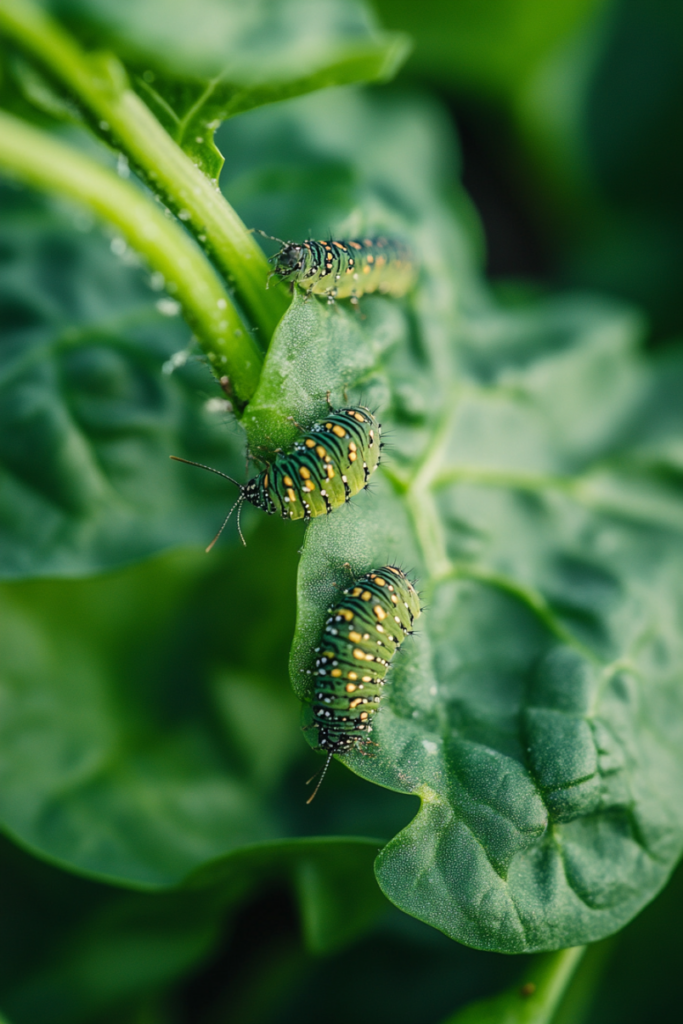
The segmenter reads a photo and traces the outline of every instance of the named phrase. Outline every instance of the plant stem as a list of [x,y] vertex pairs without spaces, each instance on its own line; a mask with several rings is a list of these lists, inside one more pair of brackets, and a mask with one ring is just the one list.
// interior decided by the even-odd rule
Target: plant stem
[[2,0],[0,7],[0,29],[27,53],[40,61],[57,80],[71,92],[110,144],[121,149],[144,180],[185,223],[211,255],[231,286],[249,318],[260,333],[261,347],[265,350],[272,334],[289,303],[284,289],[276,286],[266,291],[269,266],[258,244],[220,192],[215,182],[210,181],[171,138],[144,103],[129,86],[124,68],[113,55],[100,53],[88,54],[47,14],[28,0]]
[[236,397],[244,404],[249,400],[258,383],[262,357],[253,339],[243,324],[222,282],[200,249],[175,221],[166,217],[140,189],[118,177],[115,173],[47,134],[7,114],[0,112],[0,170],[25,184],[64,196],[83,204],[119,229],[127,242],[145,257],[151,267],[163,274],[168,292],[178,299],[216,374],[229,376]]
[[470,1004],[446,1020],[443,1024],[551,1024],[579,963],[585,951],[585,947],[574,947],[552,953],[538,955],[519,983],[500,995]]

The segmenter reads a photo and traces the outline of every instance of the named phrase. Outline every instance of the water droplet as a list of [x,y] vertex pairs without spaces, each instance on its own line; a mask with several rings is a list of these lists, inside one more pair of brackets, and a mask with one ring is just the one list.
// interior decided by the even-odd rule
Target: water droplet
[[167,375],[169,375],[173,373],[175,369],[185,364],[189,356],[189,351],[186,348],[173,354],[162,366],[162,372]]
[[111,240],[110,247],[111,250],[114,255],[121,257],[126,253],[127,248],[127,244],[122,237],[116,236]]
[[222,298],[220,298],[217,302],[217,307],[222,310],[226,309],[227,307],[227,303],[226,299]]
[[130,170],[127,157],[122,153],[118,153],[117,158],[117,173],[121,178],[126,179],[130,177]]
[[162,315],[170,317],[177,316],[181,310],[181,305],[173,299],[167,298],[160,298],[156,303],[156,308]]
[[151,276],[149,282],[150,286],[153,291],[160,291],[164,288],[165,282],[165,278],[163,274],[159,271],[155,271]]
[[195,137],[195,141],[197,144],[201,144],[204,142],[204,138],[200,136]]
[[232,411],[232,404],[229,400],[214,397],[207,400],[204,405],[205,410],[210,413],[228,413]]
[[190,212],[184,209],[181,209],[178,214],[179,220],[186,221],[190,220],[191,216]]

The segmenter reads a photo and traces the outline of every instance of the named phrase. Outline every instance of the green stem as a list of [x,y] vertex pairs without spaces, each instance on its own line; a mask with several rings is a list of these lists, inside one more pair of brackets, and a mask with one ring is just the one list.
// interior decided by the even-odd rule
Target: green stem
[[104,219],[117,227],[131,247],[141,253],[152,267],[164,276],[167,291],[178,299],[217,375],[228,374],[237,399],[245,404],[254,392],[259,379],[262,357],[253,339],[243,324],[222,282],[202,252],[178,224],[166,217],[140,189],[118,177],[115,173],[43,132],[7,114],[0,112],[0,170],[28,185],[64,196],[86,205]]
[[124,69],[114,56],[100,53],[88,54],[50,17],[27,0],[2,0],[0,7],[0,29],[26,52],[39,60],[50,73],[70,91],[91,116],[106,139],[126,154],[131,163],[149,185],[186,224],[209,252],[232,287],[250,319],[260,332],[264,350],[288,303],[284,289],[276,286],[266,291],[269,266],[258,244],[220,192],[215,182],[210,181],[170,137],[145,104],[128,85]]
[[586,947],[574,947],[553,953],[538,955],[519,983],[500,995],[471,1004],[447,1019],[443,1024],[551,1024],[581,959]]

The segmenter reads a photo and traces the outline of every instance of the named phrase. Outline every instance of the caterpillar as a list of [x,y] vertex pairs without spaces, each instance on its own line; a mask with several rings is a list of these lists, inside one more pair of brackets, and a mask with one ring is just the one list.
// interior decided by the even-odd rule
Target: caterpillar
[[277,239],[283,246],[271,259],[275,264],[273,273],[283,281],[298,285],[309,294],[326,296],[330,305],[337,299],[350,298],[355,305],[361,295],[375,291],[396,297],[405,295],[415,282],[417,272],[415,258],[409,246],[401,240],[377,237],[341,241],[309,240],[299,243]]
[[387,672],[394,654],[412,628],[421,611],[418,593],[404,572],[396,566],[387,565],[363,575],[352,588],[343,591],[342,600],[335,606],[329,608],[321,645],[315,649],[315,667],[307,671],[315,679],[312,699],[313,727],[318,728],[318,748],[328,751],[328,755],[317,785],[307,804],[315,798],[334,753],[346,753],[363,741],[368,742],[372,727],[372,716],[378,709]]
[[310,519],[330,512],[348,501],[368,484],[369,478],[379,465],[381,456],[381,426],[368,408],[359,405],[330,411],[324,419],[313,424],[295,443],[291,452],[281,454],[262,471],[244,485],[217,469],[175,456],[170,458],[221,475],[239,488],[239,495],[213,540],[206,549],[207,553],[212,549],[236,508],[239,536],[246,545],[240,526],[241,505],[246,501],[269,514],[279,513],[285,519]]

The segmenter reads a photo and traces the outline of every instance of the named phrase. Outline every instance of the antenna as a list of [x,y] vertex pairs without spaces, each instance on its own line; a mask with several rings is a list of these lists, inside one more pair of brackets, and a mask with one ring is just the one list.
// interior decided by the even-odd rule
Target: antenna
[[237,517],[237,526],[240,537],[244,546],[247,546],[242,532],[240,518],[241,506],[245,499],[244,490],[244,486],[228,475],[212,467],[176,456],[169,456],[173,460],[178,461],[209,471],[226,479],[238,487],[240,494],[237,500],[230,510],[218,532],[206,549],[206,553],[209,553],[219,538],[235,509],[238,508]]
[[262,230],[257,228],[252,230],[254,230],[263,237],[264,237],[270,240],[278,241],[281,245],[286,246],[288,243],[276,236],[273,236],[268,234]]
[[320,774],[320,778],[314,791],[306,802],[307,806],[311,803],[315,797],[322,783],[330,763],[333,756],[333,751],[330,750],[326,761],[321,771],[322,772],[317,772],[307,781],[306,785],[308,785],[315,779],[318,774]]

